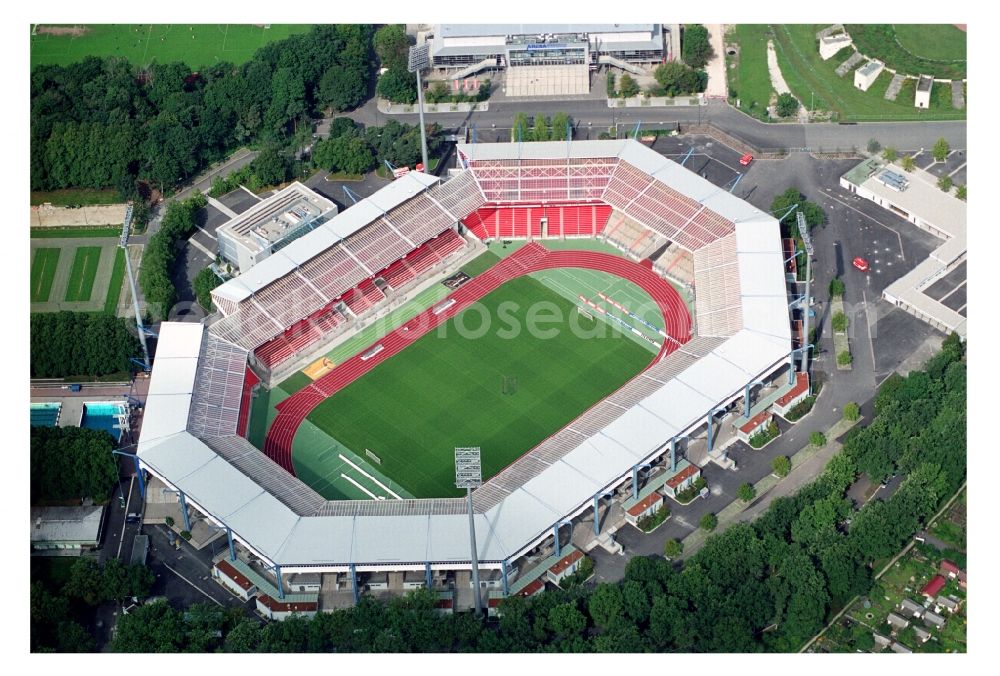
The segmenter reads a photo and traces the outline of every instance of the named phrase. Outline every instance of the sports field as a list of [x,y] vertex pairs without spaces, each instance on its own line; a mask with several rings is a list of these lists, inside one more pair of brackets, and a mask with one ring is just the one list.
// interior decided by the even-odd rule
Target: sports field
[[248,60],[258,48],[291,35],[308,31],[311,26],[307,24],[270,24],[266,26],[243,24],[200,24],[190,25],[168,24],[80,24],[72,26],[59,26],[46,24],[31,26],[31,67],[42,64],[66,65],[90,56],[104,57],[111,56],[125,57],[133,64],[144,67],[155,61],[161,63],[183,62],[195,69],[225,62],[240,64]]
[[31,302],[46,302],[49,297],[61,250],[57,248],[37,248],[31,266]]
[[101,247],[77,247],[64,300],[69,302],[86,301],[90,300],[96,274],[101,255]]
[[[396,492],[422,498],[455,496],[453,450],[456,446],[479,445],[483,451],[483,479],[489,478],[617,388],[650,362],[652,353],[623,334],[578,313],[576,304],[531,277],[520,277],[505,284],[472,307],[410,345],[405,350],[320,404],[307,419],[328,437],[302,445],[297,434],[293,458],[296,474],[322,494],[335,498],[358,489],[343,478],[344,458],[376,456],[364,469],[377,468],[388,487],[399,486]],[[343,447],[354,452],[349,455],[338,450]],[[538,331],[525,328],[533,321]]]

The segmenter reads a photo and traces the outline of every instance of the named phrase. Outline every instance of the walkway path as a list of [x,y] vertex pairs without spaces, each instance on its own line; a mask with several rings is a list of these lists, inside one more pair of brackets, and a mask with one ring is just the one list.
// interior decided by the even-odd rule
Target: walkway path
[[705,26],[709,33],[709,38],[714,54],[707,64],[705,69],[708,75],[708,81],[705,93],[705,97],[726,99],[728,90],[727,85],[725,65],[724,34],[726,26],[722,24],[709,24]]

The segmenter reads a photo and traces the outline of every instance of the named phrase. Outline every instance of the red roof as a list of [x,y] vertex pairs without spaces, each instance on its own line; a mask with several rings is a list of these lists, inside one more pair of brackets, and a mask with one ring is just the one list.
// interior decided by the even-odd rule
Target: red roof
[[934,598],[938,595],[945,585],[946,581],[944,577],[940,575],[933,577],[922,590],[921,593],[926,596]]
[[787,405],[798,396],[808,391],[808,375],[799,371],[796,375],[796,382],[791,391],[778,398],[776,404],[783,407]]
[[673,477],[666,481],[666,485],[671,488],[675,489],[685,481],[690,478],[701,473],[698,467],[694,465],[689,465]]
[[543,590],[545,586],[544,580],[540,579],[536,579],[527,585],[515,595],[523,597],[529,597]]
[[303,602],[289,603],[276,600],[267,595],[262,594],[257,597],[259,602],[273,612],[315,612],[318,608],[318,602]]
[[638,517],[639,516],[651,507],[659,502],[662,502],[662,496],[658,493],[654,491],[654,492],[627,510],[627,513],[632,516]]
[[962,570],[954,563],[948,560],[942,560],[939,565],[939,573],[946,575],[952,575],[957,576]]
[[248,591],[255,586],[244,576],[240,573],[226,560],[222,559],[215,564],[217,569],[224,574],[231,580],[245,591]]
[[754,416],[740,427],[740,431],[748,434],[767,422],[773,417],[769,410],[766,410]]
[[575,550],[561,559],[548,570],[552,573],[558,575],[562,573],[583,557],[583,553],[579,550]]

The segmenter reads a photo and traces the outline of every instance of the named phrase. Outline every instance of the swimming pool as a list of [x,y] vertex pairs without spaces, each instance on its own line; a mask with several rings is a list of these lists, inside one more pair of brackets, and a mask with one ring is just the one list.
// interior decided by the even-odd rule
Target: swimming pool
[[61,404],[57,402],[43,402],[41,403],[31,403],[30,416],[30,423],[32,427],[39,426],[48,426],[52,427],[56,426],[59,416],[61,408]]
[[119,419],[126,411],[125,405],[121,403],[110,403],[95,402],[83,404],[83,417],[79,426],[91,429],[107,431],[116,441],[120,440],[122,432],[119,428]]

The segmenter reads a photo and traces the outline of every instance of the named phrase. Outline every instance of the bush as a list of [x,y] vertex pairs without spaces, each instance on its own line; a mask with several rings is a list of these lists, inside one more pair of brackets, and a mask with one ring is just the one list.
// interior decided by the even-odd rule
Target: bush
[[967,185],[959,185],[956,190],[956,197],[964,201],[967,200]]
[[707,28],[702,24],[686,24],[683,29],[682,40],[682,59],[687,65],[697,69],[704,68],[707,63],[714,55]]
[[844,407],[843,411],[844,419],[851,421],[856,421],[860,416],[860,409],[857,403],[853,402],[848,402]]
[[644,532],[650,532],[663,523],[670,515],[670,510],[665,504],[653,514],[638,520],[636,526]]
[[954,184],[950,176],[945,175],[940,177],[937,182],[937,186],[944,192],[949,192]]
[[797,114],[800,106],[799,101],[792,96],[792,94],[786,92],[781,94],[777,98],[776,111],[780,117],[787,118]]
[[175,522],[175,521],[172,517],[168,516],[166,517],[165,518],[165,524],[169,527],[170,527],[174,526]]
[[786,456],[777,456],[772,461],[772,467],[773,473],[779,477],[785,477],[790,473],[791,467],[790,459]]
[[664,548],[664,556],[668,558],[677,558],[683,551],[683,545],[678,539],[670,539],[666,541]]
[[822,432],[818,431],[813,431],[810,436],[810,440],[811,444],[818,447],[822,447],[826,444],[827,440],[825,436]]
[[606,91],[608,98],[615,98],[617,94],[616,92],[615,83],[616,77],[614,72],[609,71],[607,74]]
[[887,147],[883,150],[882,157],[888,162],[895,162],[898,158],[898,153],[896,149],[892,147]]
[[738,487],[737,493],[737,497],[743,501],[749,503],[756,497],[757,493],[756,489],[750,482],[745,482]]
[[837,363],[844,366],[852,364],[853,358],[849,350],[844,350],[837,355]]
[[915,168],[915,161],[912,156],[908,155],[902,159],[901,166],[904,171],[908,172],[912,172]]
[[842,279],[836,277],[831,280],[829,287],[829,293],[831,298],[844,295],[845,289],[845,285]]
[[633,77],[627,73],[623,73],[620,84],[620,95],[624,98],[629,98],[635,96],[640,93],[640,87]]
[[211,291],[221,285],[222,281],[210,267],[206,267],[197,275],[193,283],[194,289],[198,303],[208,312],[213,311],[213,306],[211,296]]
[[839,333],[842,333],[846,331],[849,323],[847,317],[843,311],[837,311],[833,316],[831,320],[831,324],[834,330]]
[[794,422],[801,418],[811,411],[816,399],[815,394],[807,397],[790,409],[784,417],[790,422]]
[[183,530],[180,532],[180,536],[186,541],[190,541],[191,537],[191,533],[187,530]]
[[713,513],[706,513],[699,522],[700,528],[708,532],[714,531],[718,524],[718,517]]
[[592,575],[594,567],[592,559],[588,556],[584,556],[580,563],[579,567],[576,572],[562,579],[559,586],[564,589],[570,589],[583,583]]
[[757,449],[761,448],[779,435],[780,431],[776,423],[772,420],[765,428],[765,429],[755,434],[749,438],[749,445],[753,448]]
[[877,153],[881,149],[881,145],[878,140],[874,139],[870,139],[867,145],[867,149],[869,153]]
[[936,162],[944,162],[947,158],[950,152],[950,146],[945,138],[939,138],[935,143],[932,149],[932,154]]

